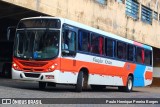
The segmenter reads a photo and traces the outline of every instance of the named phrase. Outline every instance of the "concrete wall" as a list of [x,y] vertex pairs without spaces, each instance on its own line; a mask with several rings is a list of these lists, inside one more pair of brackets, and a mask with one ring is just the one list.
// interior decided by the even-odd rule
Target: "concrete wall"
[[153,69],[154,73],[153,71],[153,77],[160,77],[160,67],[154,67]]
[[[140,42],[160,48],[160,29],[160,25],[159,21],[153,20],[153,21],[152,25],[142,22],[140,18],[137,20],[132,19],[134,18],[128,17],[125,13],[125,3],[119,3],[115,1],[117,0],[107,0],[107,4],[103,5],[98,3],[94,0],[1,0],[3,1],[11,3],[20,6],[41,12],[50,15],[54,16],[58,16],[66,18],[86,24],[90,26],[104,30],[118,35],[127,38]],[[156,0],[138,0],[139,3],[149,7],[155,11],[160,12],[160,9],[155,9]],[[158,7],[160,4],[159,2]]]

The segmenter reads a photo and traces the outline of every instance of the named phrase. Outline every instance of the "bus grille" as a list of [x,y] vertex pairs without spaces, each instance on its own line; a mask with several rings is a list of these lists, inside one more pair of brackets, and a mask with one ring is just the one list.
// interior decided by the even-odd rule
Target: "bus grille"
[[23,62],[21,61],[20,63],[25,66],[36,67],[41,67],[46,65],[48,63],[46,62]]
[[39,69],[27,68],[23,68],[24,71],[34,72],[35,71],[41,72],[45,69]]
[[40,74],[26,73],[24,73],[26,77],[38,78],[40,75]]

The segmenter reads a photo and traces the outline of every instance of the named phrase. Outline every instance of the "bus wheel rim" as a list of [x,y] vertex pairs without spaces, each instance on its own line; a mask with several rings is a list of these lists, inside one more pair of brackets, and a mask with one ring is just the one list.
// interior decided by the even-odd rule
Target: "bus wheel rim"
[[128,89],[131,90],[132,86],[132,81],[130,79],[128,82]]

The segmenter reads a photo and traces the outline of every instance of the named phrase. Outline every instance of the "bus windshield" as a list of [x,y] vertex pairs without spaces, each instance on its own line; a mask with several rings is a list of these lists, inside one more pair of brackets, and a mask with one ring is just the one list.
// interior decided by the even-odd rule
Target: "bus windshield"
[[41,60],[46,59],[50,59],[54,58],[58,55],[59,43],[60,31],[58,30],[53,30],[45,29],[43,30],[17,30],[15,42],[14,49],[14,56],[19,58],[28,59],[39,59]]

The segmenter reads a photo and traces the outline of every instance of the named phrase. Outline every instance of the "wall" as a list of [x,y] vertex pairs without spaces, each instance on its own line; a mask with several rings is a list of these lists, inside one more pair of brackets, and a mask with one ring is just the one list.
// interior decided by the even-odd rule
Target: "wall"
[[[153,20],[153,21],[152,25],[142,22],[140,18],[137,20],[132,19],[134,18],[128,17],[125,13],[125,4],[116,2],[116,0],[107,0],[107,4],[103,5],[98,3],[94,0],[1,0],[3,1],[11,3],[20,6],[41,12],[50,15],[54,16],[58,16],[70,19],[84,24],[113,33],[126,38],[130,39],[150,45],[156,47],[160,48],[160,29],[160,25],[159,21]],[[152,9],[160,12],[160,9],[155,9],[156,0],[138,0],[139,3],[151,8]],[[158,5],[159,6],[160,2]]]

